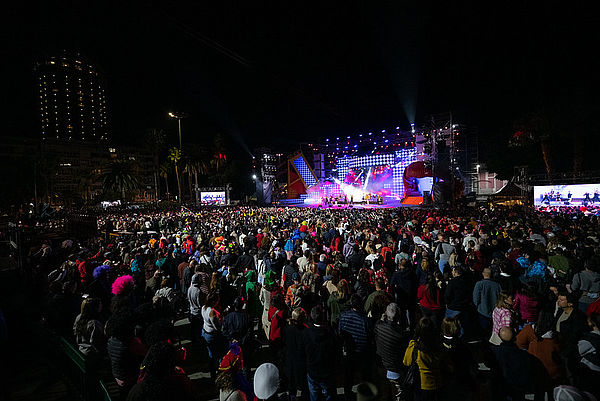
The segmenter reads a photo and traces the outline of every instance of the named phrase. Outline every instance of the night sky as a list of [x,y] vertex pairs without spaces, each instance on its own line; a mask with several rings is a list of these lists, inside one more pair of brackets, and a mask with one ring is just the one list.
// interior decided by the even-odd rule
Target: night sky
[[225,133],[242,146],[275,145],[314,141],[323,136],[345,135],[399,126],[406,128],[415,119],[418,126],[428,114],[450,111],[462,122],[478,127],[481,140],[499,141],[510,136],[514,120],[535,109],[544,109],[566,121],[576,117],[588,121],[585,129],[592,129],[598,110],[599,33],[598,14],[570,3],[540,6],[531,2],[497,3],[469,1],[320,2],[315,4],[287,2],[268,4],[260,2],[102,2],[50,1],[42,3],[13,4],[3,10],[2,29],[3,82],[2,135],[38,137],[37,102],[33,66],[36,56],[62,49],[80,52],[103,70],[107,82],[110,126],[114,140],[131,144],[148,128],[163,128],[174,138],[176,123],[167,119],[167,111],[185,111],[191,116],[183,122],[184,141],[203,143],[217,132]]

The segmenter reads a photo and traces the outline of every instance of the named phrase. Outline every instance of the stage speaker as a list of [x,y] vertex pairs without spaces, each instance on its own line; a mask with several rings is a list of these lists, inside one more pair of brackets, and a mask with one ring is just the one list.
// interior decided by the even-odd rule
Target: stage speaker
[[451,199],[451,189],[449,184],[444,182],[438,182],[433,184],[432,188],[432,192],[433,200],[434,204],[439,205],[443,204],[447,202]]
[[431,196],[430,191],[423,191],[423,205],[427,206],[431,205]]

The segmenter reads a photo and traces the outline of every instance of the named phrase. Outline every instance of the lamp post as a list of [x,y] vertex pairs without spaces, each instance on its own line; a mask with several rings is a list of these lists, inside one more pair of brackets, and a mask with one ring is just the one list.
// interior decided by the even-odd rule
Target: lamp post
[[177,119],[178,123],[178,127],[179,145],[179,149],[182,150],[182,144],[181,125],[181,119],[185,117],[185,115],[181,113],[177,113],[169,112],[168,115],[172,118]]

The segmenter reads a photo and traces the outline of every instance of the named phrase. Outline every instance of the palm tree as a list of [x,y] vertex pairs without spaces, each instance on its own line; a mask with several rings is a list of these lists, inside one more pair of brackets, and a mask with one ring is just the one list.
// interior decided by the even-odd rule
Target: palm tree
[[159,167],[159,173],[161,178],[164,178],[165,181],[167,198],[168,199],[170,194],[169,192],[168,175],[170,170],[170,166],[169,163],[165,162],[166,163],[162,163]]
[[169,154],[168,158],[170,162],[174,165],[176,176],[178,191],[178,199],[179,203],[182,203],[182,195],[180,179],[178,166],[181,159],[181,150],[178,148],[174,147],[169,150]]
[[140,184],[136,176],[132,172],[134,169],[132,163],[126,160],[114,160],[109,166],[103,178],[103,186],[105,191],[119,192],[124,200],[126,196],[126,192],[130,192],[140,188]]

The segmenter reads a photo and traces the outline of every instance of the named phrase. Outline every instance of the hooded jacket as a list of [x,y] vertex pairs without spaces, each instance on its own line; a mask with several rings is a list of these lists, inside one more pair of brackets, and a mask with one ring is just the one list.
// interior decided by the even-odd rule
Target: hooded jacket
[[354,238],[353,236],[349,236],[343,248],[343,256],[344,256],[346,260],[353,254],[354,242]]

